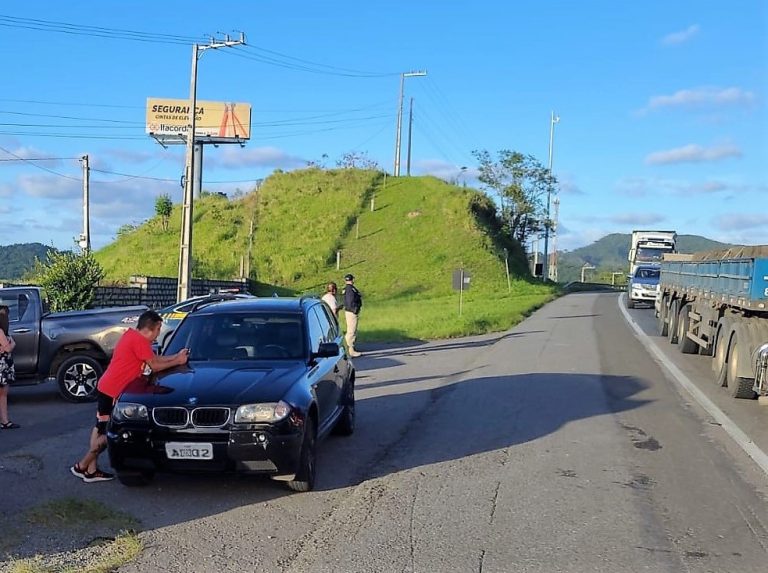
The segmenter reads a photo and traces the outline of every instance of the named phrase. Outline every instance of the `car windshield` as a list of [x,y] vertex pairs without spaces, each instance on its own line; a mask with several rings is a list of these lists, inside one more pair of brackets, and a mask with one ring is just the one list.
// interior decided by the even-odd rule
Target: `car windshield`
[[664,254],[672,252],[670,248],[660,248],[640,247],[637,251],[636,260],[642,262],[660,262]]
[[301,359],[305,354],[305,344],[301,315],[293,313],[239,312],[209,314],[191,314],[179,326],[164,353],[167,355],[176,353],[185,347],[189,349],[191,360],[258,360]]
[[635,274],[635,278],[648,279],[659,279],[660,275],[660,269],[642,268],[638,268]]

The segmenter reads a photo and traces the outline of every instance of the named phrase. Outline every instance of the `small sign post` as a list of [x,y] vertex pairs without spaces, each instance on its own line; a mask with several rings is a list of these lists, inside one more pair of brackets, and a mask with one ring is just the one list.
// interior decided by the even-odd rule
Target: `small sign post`
[[460,292],[459,308],[459,316],[462,316],[463,304],[463,291],[470,289],[471,277],[471,273],[462,267],[461,268],[453,271],[452,278],[452,288]]

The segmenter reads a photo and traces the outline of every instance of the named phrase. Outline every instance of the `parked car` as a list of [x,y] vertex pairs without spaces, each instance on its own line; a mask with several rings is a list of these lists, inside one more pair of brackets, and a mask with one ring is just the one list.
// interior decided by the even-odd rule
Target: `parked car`
[[110,461],[120,481],[127,486],[147,484],[157,472],[212,472],[239,471],[265,474],[285,482],[295,491],[310,491],[314,486],[316,474],[316,450],[318,442],[333,430],[344,435],[352,435],[355,425],[355,369],[341,342],[342,333],[330,309],[317,298],[255,298],[212,303],[189,314],[179,325],[163,353],[169,355],[188,347],[190,356],[188,365],[135,380],[117,400],[107,432]]
[[252,298],[253,295],[242,293],[230,293],[220,292],[206,295],[192,297],[159,310],[158,312],[163,319],[163,323],[155,345],[156,350],[162,349],[168,341],[171,335],[186,315],[200,307],[209,303],[242,298]]
[[634,274],[629,277],[627,297],[627,306],[632,309],[639,303],[645,303],[653,306],[659,291],[660,269],[659,265],[640,265],[635,270]]
[[127,328],[135,326],[139,316],[148,307],[144,306],[122,307],[53,313],[49,312],[40,287],[9,287],[0,289],[0,304],[9,306],[10,334],[17,344],[13,356],[15,365],[17,385],[41,383],[53,377],[57,381],[60,393],[67,400],[77,402],[93,400],[97,382],[111,358],[116,343]]

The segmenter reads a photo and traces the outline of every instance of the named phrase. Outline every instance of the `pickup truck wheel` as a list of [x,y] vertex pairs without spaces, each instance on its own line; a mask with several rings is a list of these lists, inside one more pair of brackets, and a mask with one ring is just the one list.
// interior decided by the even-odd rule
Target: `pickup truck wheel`
[[680,312],[678,319],[678,347],[681,353],[686,354],[696,354],[699,348],[697,343],[686,336],[686,334],[690,329],[690,322],[689,313],[691,306],[690,304],[685,304]]
[[316,436],[315,423],[313,417],[308,417],[306,422],[302,447],[300,458],[299,467],[294,479],[286,483],[288,488],[294,491],[301,492],[306,492],[310,491],[314,488],[316,472]]
[[727,383],[730,394],[735,398],[752,399],[756,396],[753,390],[754,380],[751,378],[746,378],[738,376],[740,361],[744,359],[750,360],[747,351],[746,340],[739,338],[739,329],[735,329],[730,344],[729,358],[726,371]]
[[99,361],[90,355],[81,354],[70,357],[61,362],[56,372],[56,377],[61,395],[67,400],[73,402],[85,402],[94,400],[98,380],[103,372],[103,368]]

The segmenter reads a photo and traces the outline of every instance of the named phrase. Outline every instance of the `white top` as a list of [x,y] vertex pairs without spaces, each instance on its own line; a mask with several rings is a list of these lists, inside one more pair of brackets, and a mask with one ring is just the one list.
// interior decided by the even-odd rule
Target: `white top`
[[331,293],[327,291],[321,298],[331,309],[336,316],[339,306],[336,297]]

